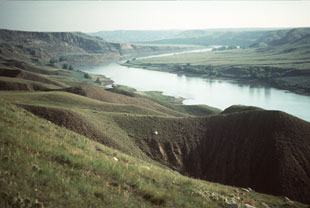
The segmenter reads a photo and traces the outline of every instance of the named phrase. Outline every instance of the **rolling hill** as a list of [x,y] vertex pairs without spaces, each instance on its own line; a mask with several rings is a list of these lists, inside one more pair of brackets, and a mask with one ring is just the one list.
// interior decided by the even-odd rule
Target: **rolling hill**
[[212,45],[231,45],[236,46],[247,47],[251,45],[267,33],[275,29],[254,29],[221,29],[189,30],[161,30],[138,31],[132,30],[102,31],[94,33],[90,33],[92,36],[101,38],[108,41],[131,43],[162,44],[178,44],[201,45],[205,46]]
[[34,115],[1,99],[0,118],[0,127],[1,131],[0,138],[0,160],[1,192],[0,203],[1,207],[126,207],[230,207],[234,206],[277,207],[307,207],[306,205],[283,198],[261,194],[249,189],[244,189],[188,178],[159,164],[139,159],[110,148]]
[[301,45],[305,46],[310,43],[310,28],[295,28],[297,29],[287,30],[281,30],[269,32],[254,44],[253,47],[260,46],[279,46],[286,45],[297,46],[301,46]]
[[131,43],[143,41],[153,41],[163,39],[171,38],[180,33],[182,31],[176,30],[157,30],[159,31],[153,30],[124,30],[116,30],[114,31],[102,31],[91,33],[89,33],[89,35],[102,38],[103,39],[107,41],[125,43]]

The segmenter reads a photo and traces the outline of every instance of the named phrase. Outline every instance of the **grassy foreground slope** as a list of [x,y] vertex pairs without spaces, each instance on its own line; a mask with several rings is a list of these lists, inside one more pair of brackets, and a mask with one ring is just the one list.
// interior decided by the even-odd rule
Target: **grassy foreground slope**
[[[27,204],[37,205],[37,207],[84,207],[146,207],[160,205],[183,207],[201,207],[205,205],[216,207],[216,203],[209,199],[202,198],[199,193],[204,190],[222,190],[228,193],[232,188],[189,179],[167,170],[128,156],[86,138],[78,134],[39,118],[22,109],[1,100],[0,118],[1,138],[1,161],[0,165],[1,169],[1,198],[0,203],[1,207],[23,207]],[[282,203],[279,199],[277,203]]]
[[1,157],[0,170],[1,181],[0,179],[1,194],[0,203],[1,207],[25,207],[29,206],[40,207],[151,207],[230,207],[229,202],[234,201],[239,204],[251,204],[257,207],[263,207],[267,205],[274,207],[285,207],[290,206],[307,207],[294,201],[294,205],[282,198],[259,194],[252,191],[246,192],[240,189],[188,178],[168,169],[157,166],[129,156],[61,127],[55,125],[5,101],[0,100],[0,127],[1,131],[0,138],[0,153]]

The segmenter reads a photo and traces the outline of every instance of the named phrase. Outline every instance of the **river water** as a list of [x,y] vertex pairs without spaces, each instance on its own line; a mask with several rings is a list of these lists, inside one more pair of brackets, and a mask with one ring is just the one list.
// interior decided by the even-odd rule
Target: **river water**
[[[310,121],[310,96],[305,96],[269,87],[247,84],[242,84],[228,80],[220,80],[208,79],[197,77],[191,77],[169,73],[156,71],[152,71],[138,68],[131,68],[115,63],[82,70],[91,73],[100,74],[112,79],[117,84],[129,86],[141,91],[161,91],[166,95],[177,97],[181,97],[185,99],[183,103],[187,105],[198,104],[204,104],[222,109],[222,110],[232,105],[238,104],[256,106],[270,110],[280,110],[296,116],[307,121]],[[175,53],[159,55],[156,56],[174,55]],[[208,51],[209,49],[202,49]]]

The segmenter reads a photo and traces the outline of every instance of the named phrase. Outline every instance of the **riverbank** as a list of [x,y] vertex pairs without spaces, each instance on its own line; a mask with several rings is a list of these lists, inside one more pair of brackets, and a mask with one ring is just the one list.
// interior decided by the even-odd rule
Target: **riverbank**
[[[258,85],[267,87],[271,87],[292,92],[298,94],[303,95],[310,96],[310,82],[309,78],[310,76],[310,72],[306,74],[304,71],[296,70],[288,70],[284,73],[296,73],[296,76],[270,77],[263,77],[257,78],[256,75],[251,75],[241,76],[237,74],[232,73],[228,74],[219,71],[222,71],[220,66],[213,67],[210,71],[203,72],[199,72],[199,70],[204,68],[207,66],[195,66],[195,69],[198,69],[197,72],[192,71],[180,70],[185,65],[165,64],[148,64],[140,63],[137,61],[132,61],[129,63],[124,63],[120,65],[135,68],[140,68],[157,71],[166,72],[180,75],[184,75],[190,77],[197,77],[209,79],[220,80],[230,80],[234,81],[238,83],[252,85]],[[258,71],[262,70],[262,68],[257,68],[254,65],[254,69],[252,72],[253,66],[249,66],[247,70],[251,71],[250,73],[254,74]],[[307,76],[297,75],[303,73]],[[232,70],[236,66],[231,66]],[[228,68],[226,65],[224,68]]]
[[256,49],[245,49],[243,50],[233,50],[222,52],[210,52],[191,54],[180,54],[172,56],[168,56],[135,60],[128,61],[122,64],[123,66],[141,68],[145,69],[172,73],[194,77],[202,77],[208,79],[224,79],[233,80],[240,83],[253,84],[257,84],[289,91],[299,94],[310,96],[310,70],[307,70],[310,63],[305,55],[299,56],[291,58],[289,54],[279,56],[273,52],[258,53]]

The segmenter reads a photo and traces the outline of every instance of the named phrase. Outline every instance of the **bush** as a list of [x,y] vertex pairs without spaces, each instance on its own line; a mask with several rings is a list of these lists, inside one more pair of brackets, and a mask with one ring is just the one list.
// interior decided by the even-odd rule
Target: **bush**
[[50,64],[54,64],[57,63],[57,59],[53,58],[49,61]]
[[63,64],[63,68],[62,66],[63,69],[68,69],[68,64]]
[[88,73],[84,73],[84,78],[89,79],[91,79],[91,77]]
[[95,82],[96,83],[101,84],[101,82],[98,76]]

